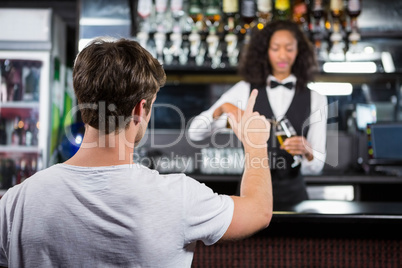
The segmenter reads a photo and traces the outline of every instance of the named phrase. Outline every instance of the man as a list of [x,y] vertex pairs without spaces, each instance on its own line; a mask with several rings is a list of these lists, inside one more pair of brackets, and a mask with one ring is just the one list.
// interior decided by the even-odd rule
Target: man
[[142,139],[151,115],[151,108],[158,90],[165,83],[165,74],[161,65],[135,41],[122,39],[115,41],[96,39],[80,52],[76,59],[73,72],[74,87],[86,129],[81,147],[75,155],[64,163],[55,165],[39,172],[19,185],[9,189],[0,202],[1,223],[0,242],[0,265],[14,267],[114,267],[190,267],[196,242],[201,239],[207,246],[221,240],[232,240],[246,237],[269,225],[272,214],[272,197],[266,145],[269,135],[269,124],[264,117],[252,112],[257,93],[253,91],[243,117],[230,116],[230,121],[236,134],[243,143],[247,158],[242,184],[241,197],[232,197],[215,194],[206,186],[182,174],[160,175],[155,171],[132,163],[134,146]]

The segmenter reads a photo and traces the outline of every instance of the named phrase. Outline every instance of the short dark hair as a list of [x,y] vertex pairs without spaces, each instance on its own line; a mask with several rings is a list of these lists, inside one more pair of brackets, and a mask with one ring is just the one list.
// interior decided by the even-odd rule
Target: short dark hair
[[287,21],[278,20],[269,23],[261,30],[256,27],[252,28],[251,38],[248,45],[243,50],[239,65],[238,72],[243,78],[244,80],[253,84],[266,84],[266,80],[269,74],[272,74],[272,68],[270,65],[268,58],[268,50],[271,38],[276,31],[285,30],[291,32],[297,41],[298,45],[298,54],[292,67],[292,73],[296,76],[297,80],[296,89],[301,90],[305,88],[308,82],[312,81],[314,74],[317,69],[317,62],[313,46],[301,29],[299,25],[292,21]]
[[78,55],[75,61],[73,71],[73,84],[75,93],[77,97],[83,122],[107,134],[114,132],[118,132],[121,128],[126,128],[132,115],[132,110],[142,99],[146,99],[145,110],[149,112],[153,98],[166,81],[166,75],[161,64],[147,51],[139,45],[136,41],[125,39],[116,39],[100,37],[89,43]]

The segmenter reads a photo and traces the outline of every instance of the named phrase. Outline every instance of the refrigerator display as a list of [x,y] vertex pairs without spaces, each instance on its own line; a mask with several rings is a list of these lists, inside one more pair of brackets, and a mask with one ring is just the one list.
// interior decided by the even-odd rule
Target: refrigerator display
[[0,51],[0,163],[0,189],[7,189],[21,182],[25,179],[33,174],[39,169],[43,168],[43,163],[47,161],[49,125],[49,62],[50,56],[49,52],[33,51]]
[[[66,78],[66,24],[49,8],[0,8],[0,21],[2,32],[0,36],[0,197],[11,187],[22,182],[36,172],[49,166],[53,142],[52,137],[52,130],[58,128],[58,113],[54,112],[56,104],[63,101]],[[59,73],[56,81],[56,66]]]

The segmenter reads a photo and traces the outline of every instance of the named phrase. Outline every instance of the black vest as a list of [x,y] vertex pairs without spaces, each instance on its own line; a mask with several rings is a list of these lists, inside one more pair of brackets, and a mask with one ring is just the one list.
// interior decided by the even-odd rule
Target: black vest
[[[303,179],[300,172],[300,164],[292,169],[291,165],[294,161],[293,156],[284,150],[280,149],[280,145],[275,135],[275,130],[273,124],[271,124],[271,134],[268,143],[268,154],[273,186],[274,198],[274,202],[279,202],[294,203],[308,198]],[[311,105],[311,98],[310,90],[296,90],[294,97],[288,110],[285,115],[293,126],[298,136],[302,136],[306,137],[308,132],[308,119],[310,115]],[[266,90],[266,85],[251,85],[250,89],[256,88],[259,92],[255,103],[254,110],[268,118],[276,120],[269,102]]]

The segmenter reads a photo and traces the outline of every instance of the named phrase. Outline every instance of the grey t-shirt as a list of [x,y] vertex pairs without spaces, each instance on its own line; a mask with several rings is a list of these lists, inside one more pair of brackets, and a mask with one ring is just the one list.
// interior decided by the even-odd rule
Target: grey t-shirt
[[182,174],[161,175],[157,172],[139,165],[127,165],[104,167],[79,167],[62,164],[58,164],[39,172],[22,183],[8,190],[0,201],[0,265],[14,267],[191,267],[196,240],[201,240],[207,245],[217,242],[226,231],[232,219],[234,204],[229,196],[216,194],[208,187]]

